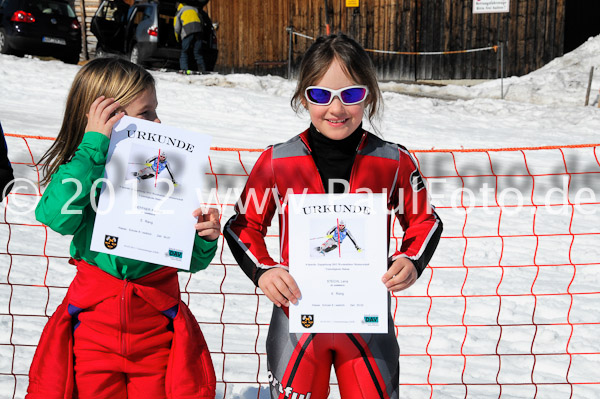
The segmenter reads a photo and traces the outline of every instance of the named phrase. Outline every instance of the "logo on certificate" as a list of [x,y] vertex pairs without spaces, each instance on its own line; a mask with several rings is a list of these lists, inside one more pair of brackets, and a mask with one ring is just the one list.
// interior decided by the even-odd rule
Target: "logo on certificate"
[[379,317],[376,315],[365,315],[363,319],[363,323],[370,325],[378,325],[379,323]]
[[301,323],[303,327],[308,328],[312,327],[314,323],[314,315],[301,315]]
[[114,236],[106,235],[105,236],[104,244],[106,248],[111,250],[116,248],[118,243],[118,237]]
[[170,247],[167,254],[169,257],[177,259],[177,260],[182,259],[183,255],[183,253],[181,250],[175,249],[171,249]]

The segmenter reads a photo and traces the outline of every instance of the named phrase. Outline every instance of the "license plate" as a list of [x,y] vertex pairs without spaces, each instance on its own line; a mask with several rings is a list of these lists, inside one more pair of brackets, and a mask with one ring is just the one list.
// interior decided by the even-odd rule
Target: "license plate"
[[43,37],[42,40],[43,42],[48,43],[62,45],[66,45],[66,41],[65,39],[49,37]]

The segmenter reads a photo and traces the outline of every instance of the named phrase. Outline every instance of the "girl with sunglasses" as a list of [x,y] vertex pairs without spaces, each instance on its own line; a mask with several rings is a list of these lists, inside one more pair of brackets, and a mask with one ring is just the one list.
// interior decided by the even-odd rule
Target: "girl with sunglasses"
[[[302,107],[309,111],[311,123],[308,129],[284,143],[274,145],[263,152],[253,168],[239,202],[248,205],[243,213],[237,206],[236,213],[227,223],[224,234],[236,260],[248,276],[274,304],[266,346],[271,398],[323,399],[328,396],[331,365],[335,367],[341,397],[345,399],[366,398],[399,398],[399,349],[391,315],[387,334],[288,333],[288,307],[290,302],[296,304],[301,295],[294,279],[288,272],[288,235],[294,231],[288,231],[286,199],[286,193],[350,193],[368,190],[377,193],[388,193],[388,210],[407,210],[396,215],[405,232],[402,245],[389,259],[388,270],[380,279],[390,293],[409,288],[426,267],[438,243],[442,229],[442,223],[429,203],[426,189],[414,160],[404,147],[385,141],[363,129],[362,121],[365,114],[371,122],[378,112],[382,97],[378,86],[374,67],[368,55],[357,42],[342,34],[318,38],[307,51],[301,63],[298,84],[292,99],[292,106],[296,112]],[[275,261],[268,253],[264,238],[276,210],[280,208],[280,262]],[[267,204],[260,209],[257,204]]]

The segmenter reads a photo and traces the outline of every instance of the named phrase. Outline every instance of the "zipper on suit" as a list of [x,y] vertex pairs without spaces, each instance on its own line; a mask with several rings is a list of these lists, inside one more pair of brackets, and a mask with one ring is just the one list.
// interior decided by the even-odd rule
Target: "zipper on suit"
[[127,324],[128,320],[127,318],[128,310],[128,306],[127,289],[129,284],[129,280],[125,278],[124,282],[120,300],[120,319],[121,327],[120,331],[121,339],[121,355],[127,355]]
[[364,130],[363,131],[362,136],[360,141],[359,142],[355,151],[354,157],[353,159],[351,171],[348,183],[349,185],[349,191],[351,194],[353,187],[353,183],[355,174],[355,170],[358,168],[356,164],[356,159],[365,139],[366,139],[367,136]]

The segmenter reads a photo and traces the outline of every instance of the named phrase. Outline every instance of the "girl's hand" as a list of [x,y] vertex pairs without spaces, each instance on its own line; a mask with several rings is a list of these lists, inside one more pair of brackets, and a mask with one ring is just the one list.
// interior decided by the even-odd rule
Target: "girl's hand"
[[197,218],[198,222],[195,226],[198,236],[202,237],[208,241],[214,241],[219,237],[221,228],[220,223],[220,214],[218,209],[214,208],[209,208],[205,209],[199,208],[193,211],[192,215]]
[[388,290],[394,292],[406,289],[413,285],[416,282],[418,275],[417,271],[412,261],[407,258],[401,257],[394,261],[386,273],[383,275],[382,280]]
[[275,267],[265,272],[259,279],[258,285],[268,298],[278,307],[285,306],[289,306],[289,302],[296,304],[301,296],[299,289],[295,281],[288,271],[280,267]]
[[105,98],[105,96],[100,96],[91,104],[89,112],[87,115],[88,121],[84,132],[93,131],[101,133],[110,138],[114,124],[122,118],[125,114],[125,112],[116,112],[121,105],[112,98]]

